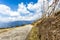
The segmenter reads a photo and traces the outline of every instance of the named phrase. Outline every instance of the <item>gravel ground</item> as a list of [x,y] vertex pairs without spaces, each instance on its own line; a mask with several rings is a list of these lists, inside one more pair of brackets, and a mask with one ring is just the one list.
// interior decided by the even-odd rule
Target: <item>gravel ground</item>
[[14,28],[14,29],[6,31],[7,32],[0,33],[0,40],[25,40],[27,36],[32,28],[32,25],[26,25],[26,26]]

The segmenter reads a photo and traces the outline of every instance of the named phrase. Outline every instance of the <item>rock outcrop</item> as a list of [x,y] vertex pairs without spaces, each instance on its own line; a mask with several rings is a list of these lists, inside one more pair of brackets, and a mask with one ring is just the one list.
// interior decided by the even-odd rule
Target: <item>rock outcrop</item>
[[40,28],[37,30],[39,30],[38,33],[39,39],[42,40],[60,40],[60,11],[57,12],[53,14],[55,15],[52,16],[40,19],[40,23],[39,21],[36,25],[36,27]]

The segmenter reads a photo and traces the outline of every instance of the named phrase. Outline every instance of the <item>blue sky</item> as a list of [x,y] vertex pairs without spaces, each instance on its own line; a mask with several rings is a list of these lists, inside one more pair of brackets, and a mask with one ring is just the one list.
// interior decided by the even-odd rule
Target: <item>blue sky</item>
[[[41,17],[42,13],[43,9],[42,11],[43,0],[0,0],[0,21],[5,22],[17,21],[29,21],[36,20]],[[6,21],[6,20],[7,20],[8,21]]]
[[10,7],[11,7],[12,10],[17,10],[18,6],[18,4],[23,2],[25,5],[26,5],[31,2],[33,2],[33,4],[37,3],[38,0],[0,0],[0,4],[4,4]]

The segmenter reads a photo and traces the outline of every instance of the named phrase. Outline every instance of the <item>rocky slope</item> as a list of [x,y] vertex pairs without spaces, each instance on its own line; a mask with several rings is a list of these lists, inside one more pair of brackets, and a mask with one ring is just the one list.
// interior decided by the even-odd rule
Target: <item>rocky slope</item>
[[57,12],[53,14],[55,15],[53,15],[49,17],[44,18],[38,23],[37,23],[36,27],[40,28],[39,29],[38,33],[39,37],[40,40],[60,40],[60,11]]
[[60,40],[60,11],[59,11],[57,12],[56,12],[51,16],[43,18],[40,19],[32,24],[33,26],[34,24],[34,26],[27,38],[27,40]]

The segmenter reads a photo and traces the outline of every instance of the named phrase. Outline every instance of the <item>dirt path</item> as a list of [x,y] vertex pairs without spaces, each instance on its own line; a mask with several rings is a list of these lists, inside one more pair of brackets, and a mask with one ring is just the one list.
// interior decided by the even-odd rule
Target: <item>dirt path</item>
[[23,27],[18,27],[13,29],[6,32],[0,33],[0,40],[25,40],[28,34],[32,28],[32,25],[27,25]]

